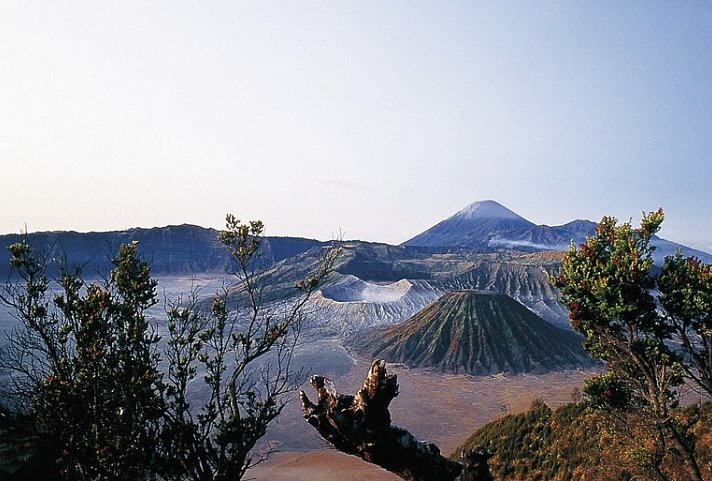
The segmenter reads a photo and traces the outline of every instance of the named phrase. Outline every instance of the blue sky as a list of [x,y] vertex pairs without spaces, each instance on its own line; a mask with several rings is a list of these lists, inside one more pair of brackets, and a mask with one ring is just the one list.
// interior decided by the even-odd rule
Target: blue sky
[[606,214],[638,221],[643,210],[666,209],[663,237],[712,252],[712,2],[615,2],[219,1],[66,1],[36,2],[0,0],[0,233],[42,230],[108,230],[186,223],[220,227],[227,211],[243,219],[263,219],[270,235],[296,235],[329,240],[341,231],[345,237],[399,244],[476,200],[494,199],[537,224],[558,225],[580,217],[595,220]]

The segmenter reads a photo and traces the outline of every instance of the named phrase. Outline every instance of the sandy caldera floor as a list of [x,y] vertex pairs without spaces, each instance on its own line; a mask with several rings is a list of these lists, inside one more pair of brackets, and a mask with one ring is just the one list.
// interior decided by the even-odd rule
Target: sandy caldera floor
[[[481,377],[441,374],[419,369],[412,370],[400,365],[388,365],[389,372],[397,374],[401,393],[391,403],[392,423],[412,432],[417,438],[437,444],[445,455],[449,455],[477,429],[487,422],[509,413],[521,412],[527,409],[533,400],[542,399],[553,408],[571,401],[585,380],[596,373],[592,371],[565,371],[540,375],[502,375]],[[401,478],[354,457],[338,452],[320,438],[315,430],[302,419],[297,400],[286,406],[278,425],[272,426],[264,440],[277,446],[278,451],[266,461],[248,471],[246,479],[277,481],[324,481],[328,480],[355,481],[366,479],[370,481],[395,481]],[[331,378],[339,392],[353,394],[360,386],[370,364],[370,360],[352,359],[348,370],[341,363],[338,372],[330,372],[334,364],[318,363],[323,370],[313,369],[313,373],[324,374]],[[303,388],[314,399],[310,386]]]

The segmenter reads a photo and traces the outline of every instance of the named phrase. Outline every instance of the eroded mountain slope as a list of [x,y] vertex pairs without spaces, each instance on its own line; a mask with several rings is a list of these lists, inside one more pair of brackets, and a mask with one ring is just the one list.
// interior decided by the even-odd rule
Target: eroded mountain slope
[[377,329],[351,337],[348,342],[357,352],[392,362],[400,362],[412,367],[430,367],[444,372],[467,373],[478,375],[500,373],[541,372],[571,368],[589,367],[594,364],[582,348],[580,337],[572,332],[554,327],[507,295],[465,290],[448,293],[404,322],[387,328]]

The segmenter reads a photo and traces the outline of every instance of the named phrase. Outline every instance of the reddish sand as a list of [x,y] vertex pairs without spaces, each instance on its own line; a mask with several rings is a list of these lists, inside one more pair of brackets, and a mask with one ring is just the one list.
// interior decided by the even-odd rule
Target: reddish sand
[[280,481],[360,481],[364,480],[375,481],[403,481],[399,477],[355,457],[346,455],[336,451],[319,450],[306,453],[280,453],[275,455],[266,463],[259,465],[248,472],[246,477],[259,480]]
[[[447,456],[467,439],[472,432],[487,422],[505,414],[524,411],[538,397],[554,407],[570,402],[575,388],[580,388],[584,380],[595,373],[570,371],[540,375],[495,376],[477,377],[462,375],[446,375],[430,373],[423,370],[411,370],[398,365],[389,367],[389,372],[398,373],[400,395],[391,403],[392,423],[409,430],[418,438],[436,443]],[[293,402],[285,410],[278,424],[266,435],[267,441],[278,442],[279,452],[248,472],[246,478],[269,481],[354,481],[366,479],[370,481],[396,481],[400,478],[355,457],[339,453],[320,438],[314,429],[301,418],[297,403]],[[339,392],[352,393],[358,389],[370,363],[360,360],[350,373],[334,381]],[[305,389],[313,397],[312,393]]]

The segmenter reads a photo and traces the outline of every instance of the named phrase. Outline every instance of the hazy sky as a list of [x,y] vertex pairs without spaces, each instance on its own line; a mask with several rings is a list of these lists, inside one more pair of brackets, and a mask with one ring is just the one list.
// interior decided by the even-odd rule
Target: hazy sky
[[189,223],[220,228],[227,211],[244,220],[262,218],[270,235],[297,235],[329,240],[343,231],[345,237],[399,244],[476,200],[494,199],[537,224],[558,225],[580,217],[595,220],[606,214],[638,222],[641,211],[664,207],[667,216],[661,236],[712,252],[712,1],[469,2],[425,1],[123,1],[0,1],[0,233],[43,230],[107,230]]

